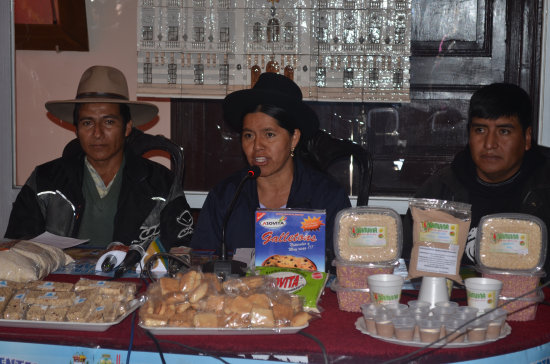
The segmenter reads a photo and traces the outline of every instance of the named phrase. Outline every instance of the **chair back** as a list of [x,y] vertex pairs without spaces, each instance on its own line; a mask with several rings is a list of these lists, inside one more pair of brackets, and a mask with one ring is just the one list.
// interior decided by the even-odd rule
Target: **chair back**
[[[358,188],[356,189],[357,201],[357,206],[364,206],[368,205],[373,166],[371,155],[367,150],[351,140],[345,140],[333,137],[323,130],[318,130],[314,136],[307,141],[299,155],[307,162],[317,168],[330,174],[342,184],[342,176],[346,174],[350,170],[349,166],[352,161],[354,166],[358,166]],[[352,190],[353,184],[351,181],[344,186],[350,190],[350,194],[355,194]],[[352,172],[355,174],[355,167]]]

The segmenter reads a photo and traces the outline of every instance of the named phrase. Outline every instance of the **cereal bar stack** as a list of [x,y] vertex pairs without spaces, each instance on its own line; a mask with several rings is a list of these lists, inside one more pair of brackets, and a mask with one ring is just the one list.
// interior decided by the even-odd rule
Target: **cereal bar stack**
[[126,313],[129,308],[129,302],[135,298],[136,287],[134,283],[107,281],[99,281],[81,278],[76,284],[63,282],[43,281],[34,281],[27,283],[18,283],[10,281],[0,281],[0,318],[11,320],[51,321],[60,322],[82,322],[105,323],[113,322],[122,315]]

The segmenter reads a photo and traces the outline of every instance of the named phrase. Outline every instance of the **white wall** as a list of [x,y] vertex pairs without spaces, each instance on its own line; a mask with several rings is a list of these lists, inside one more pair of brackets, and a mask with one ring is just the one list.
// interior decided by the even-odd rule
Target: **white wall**
[[11,1],[0,1],[0,108],[2,115],[0,118],[0,212],[0,234],[3,236],[8,220],[12,202],[18,191],[12,187],[13,174],[13,155],[12,151],[13,143],[13,131],[12,127],[13,111],[13,100],[12,93],[13,87],[12,36],[13,32],[12,20]]

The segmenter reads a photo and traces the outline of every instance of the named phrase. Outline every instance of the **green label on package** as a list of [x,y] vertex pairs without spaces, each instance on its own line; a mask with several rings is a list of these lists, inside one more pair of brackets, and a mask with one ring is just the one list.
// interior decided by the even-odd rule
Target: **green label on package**
[[522,233],[493,233],[493,239],[494,245],[491,246],[491,252],[520,254],[524,255],[528,254],[528,234]]
[[384,247],[388,244],[386,240],[387,236],[386,228],[383,226],[362,226],[358,227],[351,227],[348,242],[349,246],[368,247]]
[[310,271],[292,268],[272,267],[256,267],[256,272],[261,275],[267,275],[276,279],[277,287],[289,293],[303,297],[304,301],[303,305],[305,311],[310,311],[319,312],[317,306],[317,302],[325,286],[327,278],[327,273],[316,271]]
[[454,244],[458,244],[458,231],[459,227],[458,224],[445,223],[429,221],[422,221],[419,231],[419,241],[432,242]]

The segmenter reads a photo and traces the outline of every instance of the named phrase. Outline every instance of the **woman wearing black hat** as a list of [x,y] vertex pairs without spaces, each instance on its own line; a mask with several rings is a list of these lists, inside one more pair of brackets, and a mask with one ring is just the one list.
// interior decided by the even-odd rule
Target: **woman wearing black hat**
[[[325,209],[327,214],[326,237],[327,250],[332,250],[333,221],[337,212],[352,205],[343,187],[330,177],[304,164],[294,155],[298,143],[311,137],[319,127],[319,121],[314,111],[302,101],[302,94],[298,86],[285,76],[273,73],[263,73],[252,89],[237,91],[228,95],[223,102],[224,119],[233,128],[241,133],[241,145],[249,165],[259,167],[261,171],[259,178],[245,183],[227,223],[225,238],[228,251],[240,248],[254,248],[254,216],[256,209],[261,207],[273,209],[284,208]],[[223,221],[239,184],[247,173],[248,168],[235,174],[220,183],[209,193],[202,209],[191,245],[195,249],[219,249],[222,237]]]

